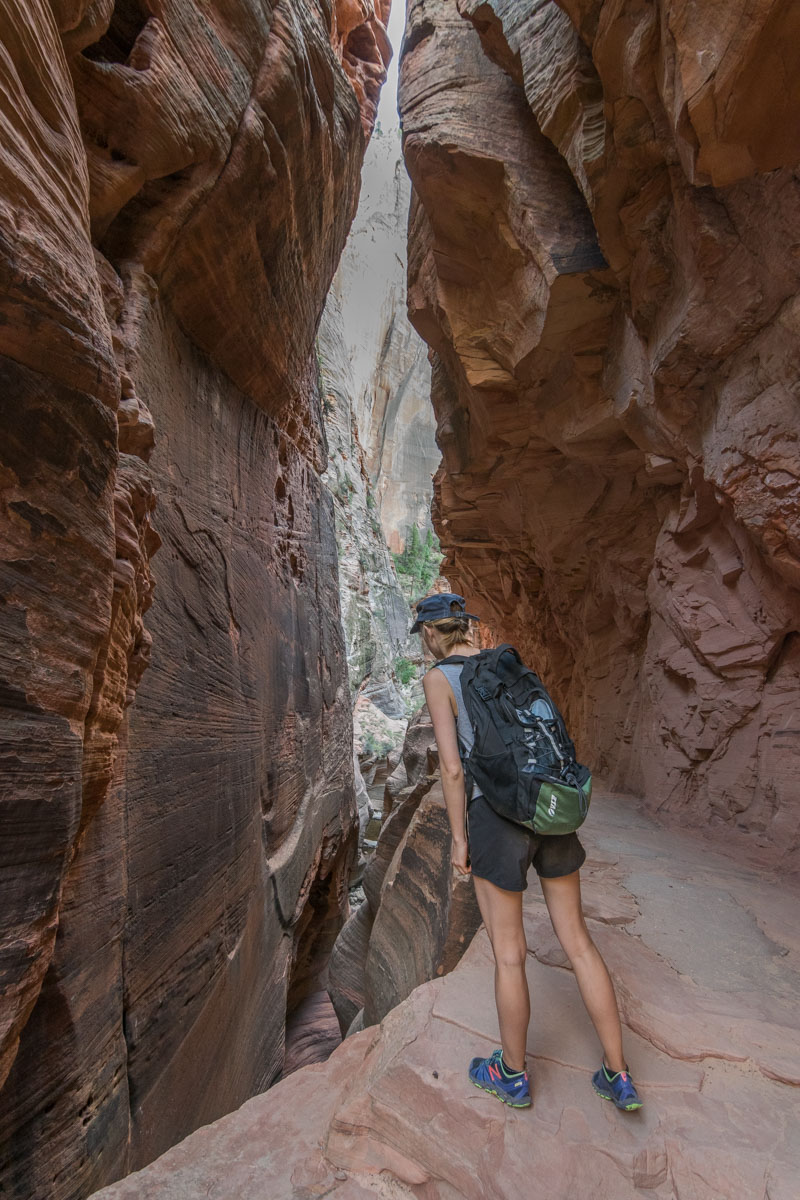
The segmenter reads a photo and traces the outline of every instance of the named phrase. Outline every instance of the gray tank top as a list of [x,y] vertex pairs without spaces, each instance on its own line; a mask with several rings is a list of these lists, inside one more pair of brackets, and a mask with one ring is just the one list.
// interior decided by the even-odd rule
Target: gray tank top
[[[445,676],[453,691],[457,707],[457,728],[462,758],[470,752],[474,744],[474,732],[464,702],[460,680],[463,664],[455,663],[438,665],[434,669],[440,670]],[[483,794],[476,783],[472,795],[472,800]]]

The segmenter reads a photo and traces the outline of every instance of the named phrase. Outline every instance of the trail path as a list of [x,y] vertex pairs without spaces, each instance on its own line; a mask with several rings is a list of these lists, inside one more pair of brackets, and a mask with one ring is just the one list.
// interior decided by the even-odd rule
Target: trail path
[[419,987],[381,1026],[347,1040],[325,1064],[306,1068],[214,1125],[199,1131],[143,1171],[97,1194],[105,1200],[277,1200],[318,1197],[448,1200],[494,1196],[530,1200],[627,1200],[631,1197],[684,1200],[796,1200],[800,1192],[800,889],[775,875],[749,868],[720,852],[712,838],[662,829],[625,798],[598,797],[584,839],[590,857],[583,872],[585,906],[594,935],[615,978],[627,1029],[627,1053],[646,1106],[637,1114],[622,1114],[592,1094],[589,1081],[600,1055],[574,981],[551,931],[539,888],[532,877],[525,901],[533,1014],[528,1044],[534,1095],[533,1110],[512,1111],[470,1085],[464,1070],[469,1057],[498,1045],[490,948],[482,929],[451,976]]

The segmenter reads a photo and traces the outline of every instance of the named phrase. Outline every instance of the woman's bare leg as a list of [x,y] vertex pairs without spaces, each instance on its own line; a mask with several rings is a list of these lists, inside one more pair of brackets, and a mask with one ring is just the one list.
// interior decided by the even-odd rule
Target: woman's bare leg
[[527,1031],[530,1018],[530,1000],[525,969],[527,950],[522,918],[522,892],[507,891],[482,878],[473,877],[480,911],[492,945],[495,961],[495,993],[504,1062],[509,1071],[525,1070],[525,1054]]
[[581,903],[579,870],[568,875],[553,879],[540,878],[541,886],[555,933],[572,966],[581,995],[603,1048],[606,1066],[613,1072],[624,1071],[626,1067],[623,1051],[621,1026],[614,988],[604,961],[592,940],[585,923]]

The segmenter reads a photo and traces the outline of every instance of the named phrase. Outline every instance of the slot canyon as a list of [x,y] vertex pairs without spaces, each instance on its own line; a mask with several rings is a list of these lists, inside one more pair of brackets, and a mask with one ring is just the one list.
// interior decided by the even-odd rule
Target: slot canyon
[[[800,9],[790,0],[140,0],[0,0],[0,1197],[16,1200],[247,1200],[500,1197],[794,1200],[800,1169],[800,1060],[796,995],[800,986],[800,403]],[[586,921],[612,972],[644,1110],[627,1115],[597,1101],[588,1084],[598,1051],[535,881],[524,894],[533,1110],[503,1109],[469,1085],[465,1063],[497,1044],[492,952],[469,878],[455,874],[436,745],[420,682],[427,663],[411,627],[413,602],[434,589],[462,592],[488,643],[513,642],[550,688],[595,779],[582,876]]]

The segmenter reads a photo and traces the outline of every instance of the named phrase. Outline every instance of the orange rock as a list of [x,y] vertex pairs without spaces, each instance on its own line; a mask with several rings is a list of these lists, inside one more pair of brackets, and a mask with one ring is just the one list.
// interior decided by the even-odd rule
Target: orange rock
[[434,352],[432,392],[444,465],[437,476],[434,508],[451,584],[532,661],[564,706],[582,755],[599,773],[684,822],[722,825],[749,850],[796,864],[800,850],[800,814],[790,784],[800,765],[787,698],[800,699],[800,538],[794,381],[798,370],[796,329],[800,271],[793,247],[800,216],[793,174],[800,150],[784,112],[800,83],[796,36],[785,62],[786,88],[771,88],[769,76],[796,19],[783,4],[689,6],[678,0],[658,6],[583,0],[522,6],[507,0],[418,0],[411,4],[400,85],[405,154],[415,193],[409,228],[409,312]]

